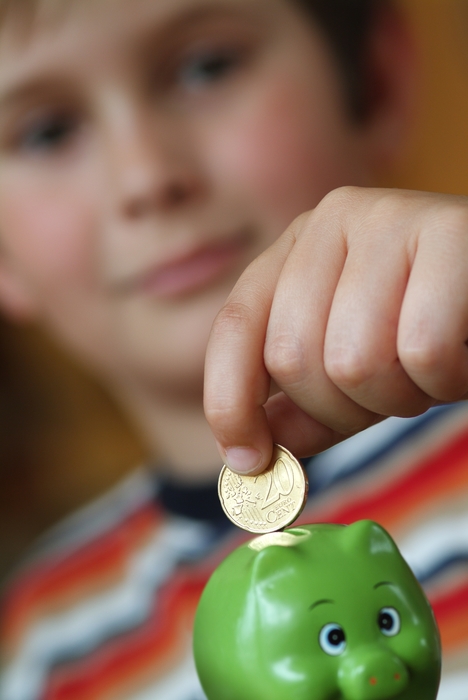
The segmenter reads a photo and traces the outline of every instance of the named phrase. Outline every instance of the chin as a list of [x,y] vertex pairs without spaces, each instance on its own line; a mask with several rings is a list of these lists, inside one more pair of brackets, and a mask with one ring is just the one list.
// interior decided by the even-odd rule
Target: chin
[[207,290],[202,294],[170,304],[153,306],[149,304],[127,307],[127,313],[123,318],[120,326],[118,343],[124,347],[124,355],[127,368],[123,368],[123,372],[137,380],[141,379],[155,387],[160,387],[165,391],[172,391],[192,395],[195,391],[202,393],[203,377],[206,349],[213,321],[224,303],[231,288],[225,280],[224,286]]
[[140,384],[167,395],[173,394],[181,398],[186,394],[187,398],[197,396],[202,400],[205,353],[205,343],[201,347],[187,340],[166,353],[148,353],[149,348],[154,347],[149,343],[142,352],[133,353],[127,367],[127,375]]

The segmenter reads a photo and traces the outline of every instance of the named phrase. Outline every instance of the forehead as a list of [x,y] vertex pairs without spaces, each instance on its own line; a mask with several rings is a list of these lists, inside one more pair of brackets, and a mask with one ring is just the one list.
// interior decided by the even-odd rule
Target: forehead
[[[33,27],[34,24],[43,22],[50,23],[57,20],[65,15],[74,6],[80,4],[87,4],[90,0],[0,0],[0,31],[6,24],[10,28],[13,23],[16,29],[21,29],[25,32]],[[101,0],[95,0],[96,4]]]
[[41,65],[48,60],[57,62],[57,50],[79,62],[85,58],[89,47],[102,47],[102,54],[111,47],[125,55],[126,41],[131,49],[131,44],[146,34],[155,43],[168,41],[172,35],[171,30],[192,26],[199,19],[225,14],[244,15],[253,22],[260,17],[260,23],[267,23],[274,10],[290,8],[290,3],[285,0],[0,0],[0,83],[7,71],[20,75],[24,65],[29,64],[28,68]]
[[[147,55],[170,56],[177,47],[183,47],[186,41],[200,36],[199,29],[219,20],[227,27],[237,26],[238,21],[243,28],[276,42],[289,35],[292,25],[297,32],[298,18],[302,27],[302,15],[290,0],[0,0],[3,17],[0,26],[0,97],[3,105],[4,97],[23,93],[32,84],[40,87],[43,82],[58,79],[69,84],[70,88],[86,83],[98,83],[97,75],[104,75],[107,68],[116,76],[125,74],[134,63]],[[308,29],[307,50],[311,49]]]
[[275,5],[284,5],[287,0],[236,0],[0,0],[0,34],[6,30],[14,30],[25,37],[38,30],[55,29],[61,25],[66,25],[67,20],[90,22],[106,20],[111,26],[119,16],[133,16],[136,20],[141,12],[150,13],[155,19],[170,20],[172,15],[186,12],[197,13],[227,9],[237,10],[248,9],[253,11],[257,8],[264,9],[270,6],[274,9]]

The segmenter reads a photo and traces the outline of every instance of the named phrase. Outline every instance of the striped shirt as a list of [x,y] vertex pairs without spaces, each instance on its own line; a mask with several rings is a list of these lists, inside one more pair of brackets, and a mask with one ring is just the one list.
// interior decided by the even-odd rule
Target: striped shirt
[[[230,550],[249,536],[231,525],[220,512],[215,488],[186,490],[158,480],[150,470],[140,470],[103,497],[71,517],[45,537],[9,585],[2,616],[3,672],[0,682],[0,700],[202,700],[203,695],[196,676],[191,651],[191,627],[199,596],[211,572]],[[307,506],[299,522],[326,522],[349,523],[364,517],[378,521],[391,533],[428,595],[440,626],[443,650],[443,677],[438,700],[468,700],[468,403],[433,409],[420,418],[388,420],[308,461],[310,492]]]

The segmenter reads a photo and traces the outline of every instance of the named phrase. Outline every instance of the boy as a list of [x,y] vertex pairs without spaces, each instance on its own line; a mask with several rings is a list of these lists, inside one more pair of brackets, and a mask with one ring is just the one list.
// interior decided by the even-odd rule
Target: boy
[[[467,392],[466,202],[459,198],[336,188],[346,185],[368,186],[399,147],[411,94],[411,50],[401,18],[389,5],[372,2],[332,3],[285,0],[118,0],[4,2],[0,40],[0,298],[7,314],[18,319],[39,318],[95,371],[102,376],[164,458],[157,472],[142,472],[57,530],[12,587],[5,604],[3,700],[69,698],[181,699],[200,698],[190,652],[190,626],[197,599],[212,568],[243,537],[220,515],[214,483],[221,463],[202,408],[203,366],[211,324],[243,270],[250,264],[216,322],[207,358],[206,410],[224,459],[237,469],[260,471],[268,459],[271,434],[299,454],[316,452],[388,415],[416,415],[438,401],[462,399]],[[450,563],[460,562],[467,540],[454,507],[466,507],[466,469],[451,454],[463,450],[468,418],[463,403],[408,422],[396,420],[372,428],[354,460],[352,441],[345,456],[318,456],[311,466],[312,498],[304,519],[347,521],[372,515],[391,529],[432,594],[448,638],[444,697],[466,699],[466,574],[457,566],[444,566],[448,543],[452,546]],[[437,517],[439,538],[429,556],[424,548]],[[267,402],[268,422],[263,411],[272,378],[280,391]],[[433,329],[443,328],[444,354],[432,339]],[[457,606],[457,632],[445,608]],[[376,439],[388,453],[383,460],[373,445]],[[458,522],[458,540],[445,535]],[[429,450],[439,456],[435,466],[428,461]]]

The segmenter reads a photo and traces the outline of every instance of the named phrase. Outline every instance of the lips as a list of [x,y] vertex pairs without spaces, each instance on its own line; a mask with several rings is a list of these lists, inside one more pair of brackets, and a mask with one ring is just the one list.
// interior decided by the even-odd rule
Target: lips
[[227,274],[239,263],[245,251],[250,236],[243,233],[221,241],[212,242],[194,249],[188,253],[180,255],[148,270],[134,280],[131,286],[133,290],[153,297],[170,299],[179,297],[196,292],[214,283]]

